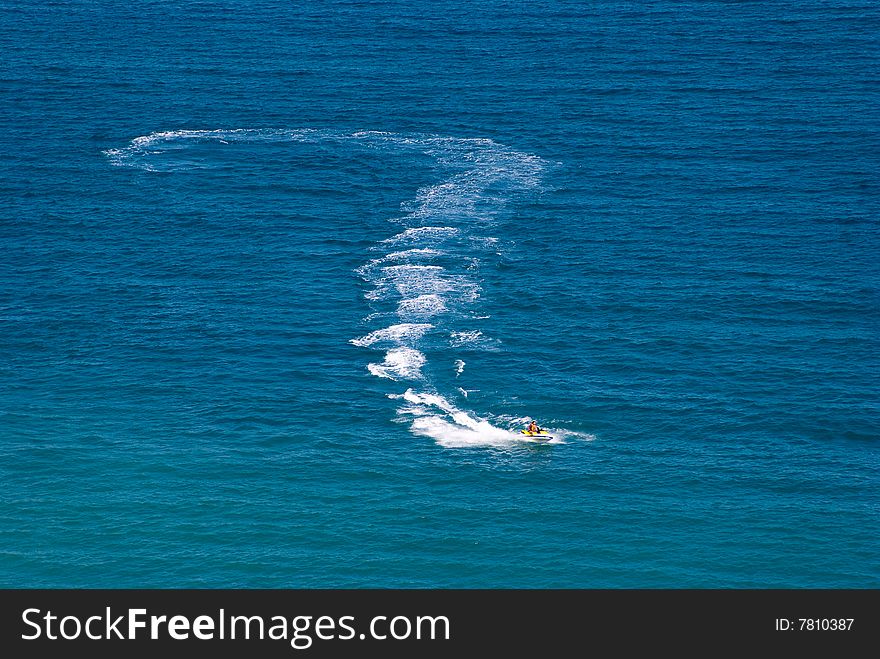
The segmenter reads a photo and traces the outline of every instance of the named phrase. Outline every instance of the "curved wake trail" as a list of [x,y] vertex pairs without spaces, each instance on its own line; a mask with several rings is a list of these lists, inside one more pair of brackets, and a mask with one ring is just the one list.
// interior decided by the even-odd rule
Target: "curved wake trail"
[[388,395],[399,402],[398,419],[410,423],[411,430],[449,447],[505,444],[521,438],[515,431],[494,425],[471,410],[464,410],[449,401],[460,393],[466,399],[468,391],[454,386],[450,392],[439,391],[437,385],[426,372],[428,365],[427,351],[447,357],[456,378],[465,370],[465,361],[455,354],[456,349],[492,349],[494,343],[478,328],[478,306],[482,291],[479,270],[483,257],[495,251],[498,238],[490,234],[497,219],[517,197],[538,187],[547,164],[538,156],[516,151],[491,140],[372,132],[343,133],[323,130],[240,129],[232,130],[185,130],[154,133],[133,139],[126,147],[105,151],[112,164],[156,171],[200,166],[182,158],[178,152],[212,143],[313,143],[332,142],[364,148],[412,153],[432,158],[441,179],[417,190],[413,198],[401,205],[403,216],[387,219],[399,229],[373,246],[375,257],[354,271],[371,287],[364,295],[376,311],[364,319],[366,325],[382,319],[385,324],[349,341],[352,345],[382,352],[382,357],[366,366],[372,375],[399,383],[405,391]]

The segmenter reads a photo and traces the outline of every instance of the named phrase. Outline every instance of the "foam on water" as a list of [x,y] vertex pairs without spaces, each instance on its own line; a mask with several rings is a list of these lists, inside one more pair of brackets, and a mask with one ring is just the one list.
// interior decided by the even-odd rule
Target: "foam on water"
[[[460,233],[460,229],[455,227],[443,226],[423,226],[419,227],[411,227],[391,237],[381,241],[382,244],[398,245],[399,244],[439,244]],[[381,245],[374,248],[381,249]]]
[[446,269],[436,266],[401,265],[382,268],[379,274],[370,280],[374,287],[363,295],[366,299],[376,301],[385,301],[404,300],[432,296],[454,304],[466,304],[477,299],[480,294],[480,286],[475,282],[462,275],[449,273]]
[[381,344],[401,344],[405,342],[414,342],[426,333],[434,325],[423,323],[402,323],[373,331],[366,335],[349,341],[353,344],[360,347],[368,347],[378,343]]
[[516,440],[515,433],[494,426],[484,419],[479,418],[469,412],[461,410],[453,405],[444,397],[438,394],[417,392],[409,388],[401,395],[389,395],[390,398],[398,398],[408,403],[400,408],[399,413],[412,417],[412,430],[418,434],[430,437],[444,447],[460,447],[485,445],[504,445]]
[[424,259],[429,261],[434,258],[443,255],[443,252],[432,248],[413,248],[390,253],[379,258],[373,259],[354,271],[367,281],[374,277],[375,271],[390,262],[402,262],[405,264],[413,263],[413,261]]
[[370,363],[367,368],[373,375],[394,380],[407,379],[417,379],[422,377],[421,368],[426,361],[425,357],[420,351],[405,347],[400,347],[388,351],[382,364]]
[[481,330],[471,330],[467,331],[454,331],[450,333],[450,344],[454,347],[478,345],[482,343],[486,343],[485,338]]
[[[226,144],[244,142],[257,142],[301,141],[321,135],[322,131],[311,129],[215,129],[211,130],[188,130],[160,131],[135,138],[124,148],[104,150],[105,154],[113,165],[135,167],[150,171],[162,171],[176,168],[167,158],[169,153],[181,150],[200,143],[212,143]],[[324,132],[328,136],[333,134]]]
[[445,312],[447,308],[442,297],[436,294],[427,294],[412,298],[405,299],[400,302],[397,309],[397,314],[402,317],[410,317],[427,318]]
[[413,248],[405,250],[391,253],[385,256],[381,261],[403,260],[407,262],[414,258],[439,256],[443,254],[443,252],[429,248]]
[[533,440],[524,436],[516,428],[498,426],[470,411],[463,410],[450,403],[444,396],[434,393],[416,391],[410,388],[400,395],[390,394],[389,398],[405,401],[398,410],[401,416],[410,417],[412,430],[417,434],[432,438],[440,445],[447,448],[500,447],[512,447],[522,443],[560,444],[564,442],[555,435],[553,440]]
[[[451,277],[446,275],[446,271],[443,267],[431,265],[402,264],[381,268],[381,274],[375,279],[376,290],[386,292],[390,289],[405,298],[413,296],[442,293],[454,290],[455,286]],[[374,297],[370,299],[378,299]]]

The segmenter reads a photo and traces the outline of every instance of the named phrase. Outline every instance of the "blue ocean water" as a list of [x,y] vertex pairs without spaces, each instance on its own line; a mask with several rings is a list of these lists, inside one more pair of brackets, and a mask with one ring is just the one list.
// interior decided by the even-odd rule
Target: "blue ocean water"
[[[0,202],[0,587],[880,588],[880,237],[880,14],[873,0],[808,0],[798,3],[445,0],[428,3],[360,0],[302,1],[0,1]],[[555,435],[551,442],[522,441],[517,432],[533,417]]]

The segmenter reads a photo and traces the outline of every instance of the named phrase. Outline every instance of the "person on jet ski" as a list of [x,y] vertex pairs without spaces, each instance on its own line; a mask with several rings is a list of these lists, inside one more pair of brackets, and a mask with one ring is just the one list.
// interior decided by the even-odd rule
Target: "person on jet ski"
[[541,432],[542,429],[539,428],[537,424],[533,419],[529,424],[527,430],[528,432],[532,433],[536,433]]

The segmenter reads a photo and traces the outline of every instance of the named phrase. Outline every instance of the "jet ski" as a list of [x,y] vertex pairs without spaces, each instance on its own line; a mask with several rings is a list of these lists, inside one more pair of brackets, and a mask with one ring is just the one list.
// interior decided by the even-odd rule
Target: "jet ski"
[[543,429],[539,429],[538,431],[521,430],[520,433],[525,436],[533,440],[540,441],[548,441],[553,439],[553,436]]

